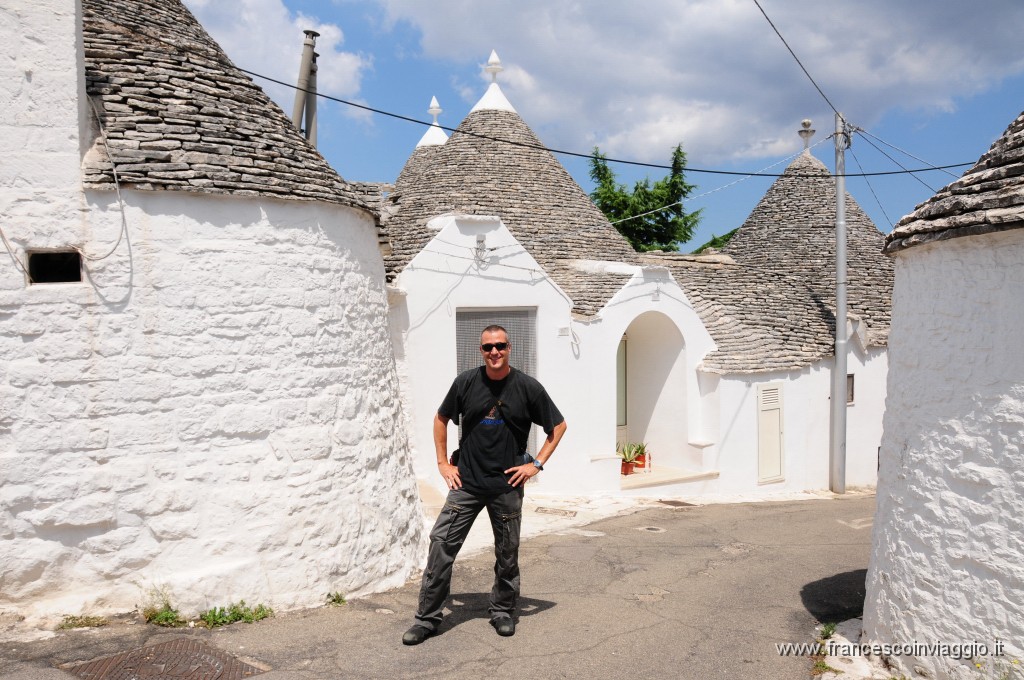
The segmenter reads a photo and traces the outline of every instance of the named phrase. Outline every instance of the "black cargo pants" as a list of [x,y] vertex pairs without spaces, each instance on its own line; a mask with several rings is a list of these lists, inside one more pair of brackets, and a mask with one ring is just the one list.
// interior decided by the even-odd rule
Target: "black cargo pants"
[[480,511],[486,508],[491,522],[495,545],[495,578],[490,597],[489,613],[491,617],[514,616],[520,589],[520,575],[518,558],[524,489],[521,485],[499,495],[479,495],[460,489],[450,490],[445,504],[430,534],[430,546],[427,564],[423,574],[416,619],[418,624],[435,631],[443,618],[442,610],[450,592],[453,563]]

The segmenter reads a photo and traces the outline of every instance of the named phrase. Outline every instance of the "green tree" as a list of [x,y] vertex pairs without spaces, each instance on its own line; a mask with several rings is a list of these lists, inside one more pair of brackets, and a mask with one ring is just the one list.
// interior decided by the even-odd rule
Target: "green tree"
[[595,146],[590,161],[590,177],[596,185],[590,196],[596,205],[632,245],[637,251],[662,250],[677,250],[679,244],[690,240],[700,218],[700,210],[687,214],[683,208],[683,201],[695,187],[685,181],[686,156],[680,143],[673,151],[670,175],[651,183],[649,178],[636,182],[631,191],[626,185],[617,183],[614,173],[609,167],[605,156]]
[[713,248],[720,251],[740,229],[736,228],[720,236],[714,236],[708,241],[693,251],[692,254],[697,255],[701,254],[709,248]]

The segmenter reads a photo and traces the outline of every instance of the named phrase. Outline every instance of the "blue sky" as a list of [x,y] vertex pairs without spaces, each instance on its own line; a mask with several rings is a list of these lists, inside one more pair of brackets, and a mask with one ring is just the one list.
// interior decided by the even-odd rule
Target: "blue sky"
[[[425,121],[431,96],[441,101],[441,124],[455,128],[483,93],[489,78],[481,70],[493,48],[506,66],[498,81],[517,111],[549,147],[587,153],[597,144],[609,157],[666,164],[673,146],[682,141],[691,168],[753,172],[777,163],[769,172],[781,172],[803,145],[796,133],[803,117],[814,120],[814,154],[832,168],[835,148],[825,138],[834,130],[834,114],[798,66],[752,0],[640,0],[636,2],[523,0],[482,3],[464,0],[235,0],[184,0],[238,66],[288,82],[296,81],[304,27],[319,29],[319,85],[323,93]],[[975,161],[1024,108],[1024,58],[1016,33],[1024,23],[1024,4],[1016,0],[990,0],[970,4],[945,0],[860,1],[761,0],[761,4],[827,97],[855,125],[934,166]],[[318,131],[320,151],[347,180],[393,181],[426,128],[321,100]],[[703,209],[702,224],[690,247],[740,225],[772,182],[754,177],[708,194],[741,178],[689,172],[688,180],[697,186],[686,210]],[[848,190],[883,232],[954,177],[934,171],[919,175],[848,179]],[[898,166],[857,135],[847,159],[847,173],[896,170]],[[586,159],[558,157],[585,190],[591,190]],[[645,176],[660,177],[665,171],[612,165],[621,181],[630,183]],[[293,92],[254,78],[290,114]],[[871,139],[907,169],[927,165]]]

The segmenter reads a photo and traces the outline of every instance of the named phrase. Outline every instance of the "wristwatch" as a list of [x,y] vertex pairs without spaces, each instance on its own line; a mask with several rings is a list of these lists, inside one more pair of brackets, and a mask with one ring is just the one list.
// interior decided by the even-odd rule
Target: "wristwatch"
[[540,461],[534,458],[533,463],[533,464],[538,470],[543,471],[544,468]]

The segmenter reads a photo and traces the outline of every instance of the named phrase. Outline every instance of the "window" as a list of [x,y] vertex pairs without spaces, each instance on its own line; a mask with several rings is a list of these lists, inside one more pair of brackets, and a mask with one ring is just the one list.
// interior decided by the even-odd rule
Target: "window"
[[497,324],[507,329],[512,347],[510,362],[512,366],[532,376],[536,376],[536,311],[531,309],[523,310],[498,309],[500,310],[456,310],[457,373],[485,364],[479,349],[481,331],[488,325]]
[[847,395],[847,403],[851,405],[854,401],[854,374],[848,374],[846,383]]
[[46,252],[28,252],[28,270],[31,284],[82,282],[81,255],[76,251],[48,251]]
[[[536,348],[536,309],[463,310],[459,308],[456,312],[456,335],[457,369],[458,373],[485,364],[479,349],[481,331],[487,326],[493,324],[501,325],[507,330],[512,347],[509,360],[511,365],[529,375],[536,376],[537,353]],[[535,442],[536,426],[532,426],[528,442],[528,452],[535,455],[537,449]]]

